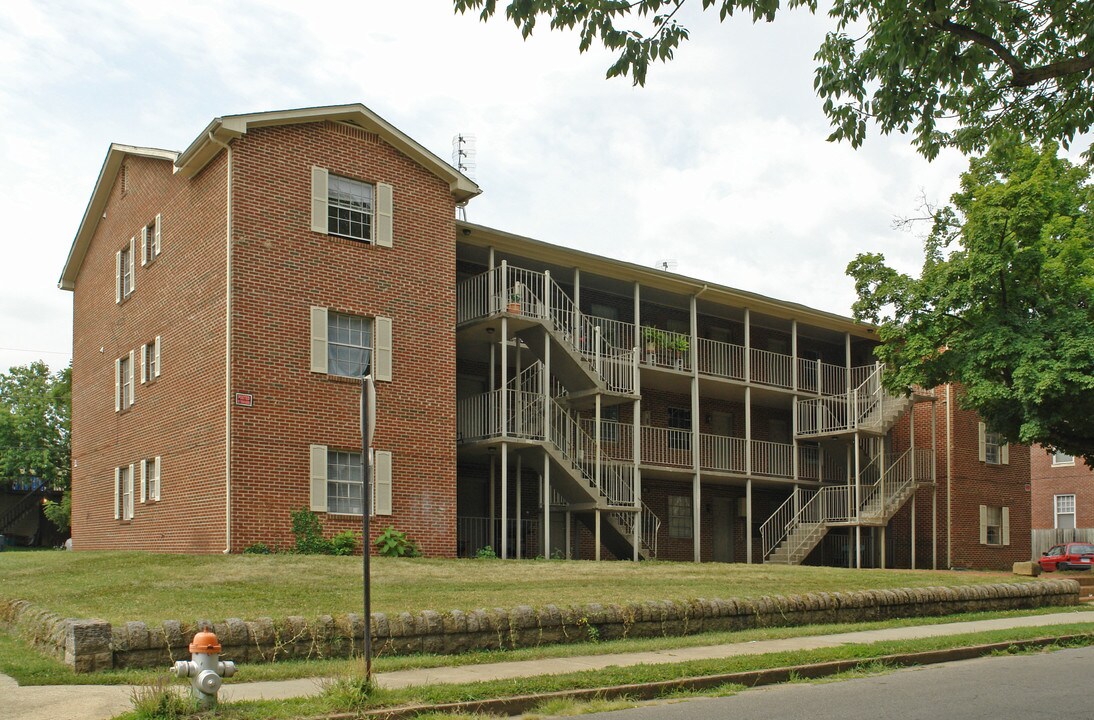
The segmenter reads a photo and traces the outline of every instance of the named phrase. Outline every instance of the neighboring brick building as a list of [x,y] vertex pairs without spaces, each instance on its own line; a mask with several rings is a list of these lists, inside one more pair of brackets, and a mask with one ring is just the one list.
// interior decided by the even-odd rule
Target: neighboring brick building
[[1031,452],[1032,526],[1035,530],[1062,530],[1094,528],[1094,473],[1082,459],[1036,446]]
[[138,548],[185,552],[237,552],[254,542],[289,545],[289,510],[306,506],[321,514],[329,532],[360,526],[359,374],[369,370],[377,381],[375,528],[394,524],[434,556],[473,555],[488,545],[500,554],[867,565],[1001,567],[1028,556],[1028,453],[977,429],[976,418],[936,393],[896,399],[882,391],[872,328],[829,313],[545,243],[454,219],[456,208],[480,191],[467,179],[362,105],[219,117],[182,153],[112,145],[60,280],[74,295],[73,424],[73,532],[76,548]]

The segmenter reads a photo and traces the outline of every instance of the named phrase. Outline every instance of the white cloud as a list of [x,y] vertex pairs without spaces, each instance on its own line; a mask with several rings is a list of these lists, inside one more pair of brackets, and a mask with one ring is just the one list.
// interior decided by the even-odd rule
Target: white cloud
[[913,212],[920,187],[934,200],[947,199],[965,162],[950,154],[929,165],[901,138],[871,137],[860,150],[824,142],[829,131],[812,90],[813,54],[826,22],[800,12],[782,13],[776,23],[753,26],[743,17],[723,24],[689,6],[683,19],[694,31],[671,64],[652,66],[646,88],[632,88],[628,79],[604,80],[612,56],[599,48],[579,55],[576,35],[539,29],[527,43],[503,17],[482,24],[474,15],[454,16],[449,0],[261,1],[220,1],[8,2],[0,21],[0,156],[6,171],[0,181],[5,253],[0,288],[1,347],[30,348],[31,354],[0,350],[0,367],[44,357],[56,365],[70,348],[70,296],[54,288],[109,141],[182,149],[216,115],[290,107],[361,101],[446,160],[455,132],[475,133],[478,141],[478,179],[486,192],[468,208],[471,221],[648,265],[673,257],[682,273],[846,314],[854,292],[842,269],[856,252],[877,249],[908,270],[918,266],[919,240],[889,228],[892,216]]

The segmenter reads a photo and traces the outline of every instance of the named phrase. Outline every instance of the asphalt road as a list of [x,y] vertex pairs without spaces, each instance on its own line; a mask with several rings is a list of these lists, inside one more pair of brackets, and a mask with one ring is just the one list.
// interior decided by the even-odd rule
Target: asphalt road
[[993,657],[906,669],[878,676],[821,684],[789,684],[752,689],[727,698],[707,698],[661,703],[628,710],[581,716],[599,720],[765,720],[769,719],[838,720],[996,720],[1050,718],[1094,718],[1094,646],[1042,654]]

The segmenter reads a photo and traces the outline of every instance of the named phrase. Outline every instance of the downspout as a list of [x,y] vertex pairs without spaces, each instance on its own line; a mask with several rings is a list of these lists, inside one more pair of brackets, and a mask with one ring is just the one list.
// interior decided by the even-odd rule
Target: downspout
[[226,313],[225,336],[225,457],[224,461],[225,483],[225,543],[224,554],[230,554],[232,545],[231,524],[231,440],[232,400],[231,383],[232,357],[231,353],[232,327],[232,249],[231,245],[232,231],[232,152],[229,145],[217,139],[211,130],[206,134],[210,142],[224,148],[227,154],[226,195]]
[[952,458],[953,452],[952,429],[952,406],[951,385],[947,382],[946,387],[946,478],[947,482],[946,497],[946,568],[952,568],[952,515]]

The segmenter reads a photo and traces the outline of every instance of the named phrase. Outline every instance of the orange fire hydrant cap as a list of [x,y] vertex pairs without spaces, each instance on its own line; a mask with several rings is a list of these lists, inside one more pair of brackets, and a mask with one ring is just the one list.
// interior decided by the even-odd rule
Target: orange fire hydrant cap
[[189,647],[191,654],[195,653],[218,654],[222,651],[222,647],[214,633],[206,631],[196,633]]

